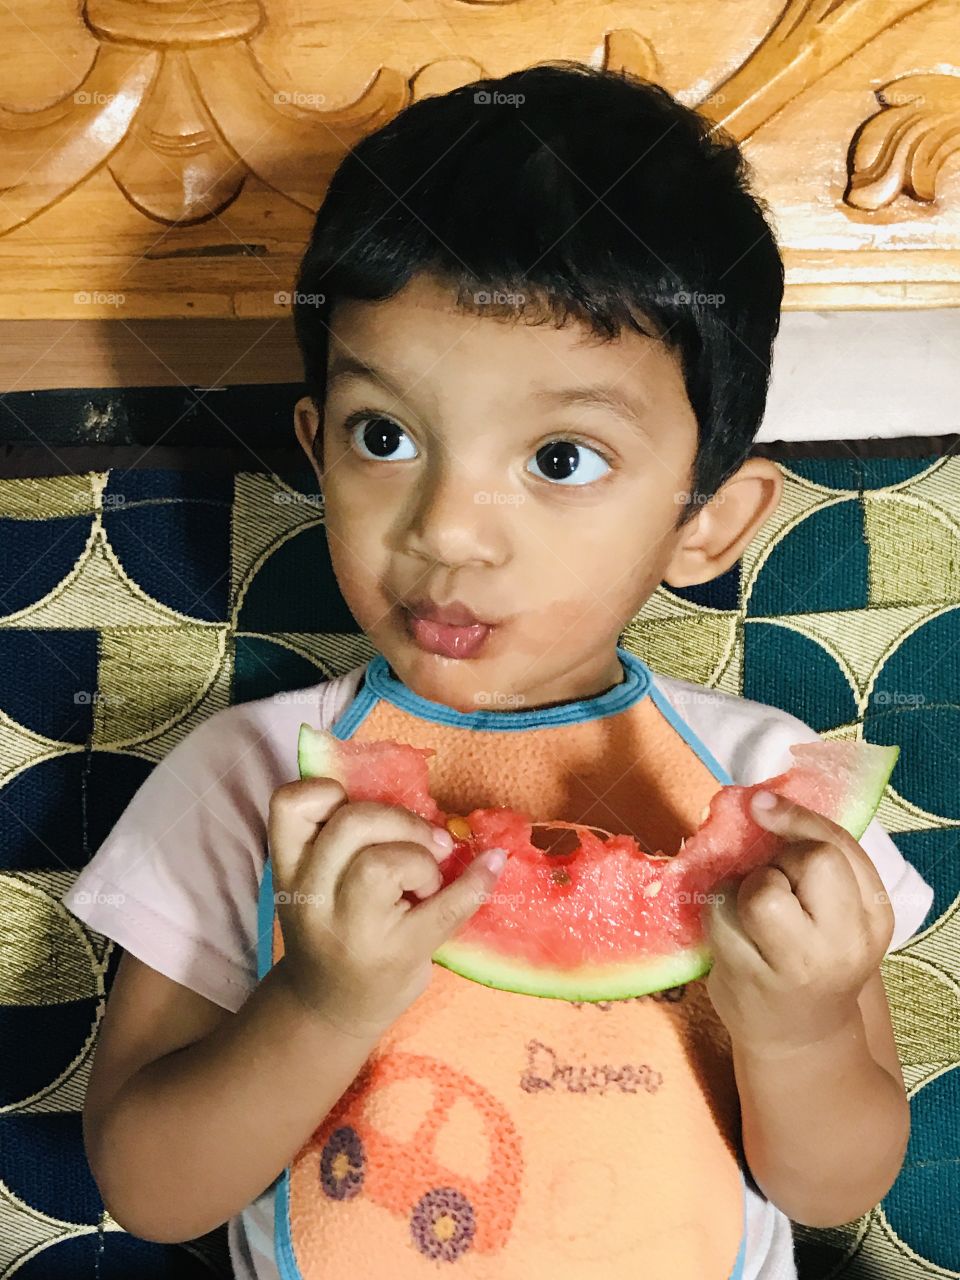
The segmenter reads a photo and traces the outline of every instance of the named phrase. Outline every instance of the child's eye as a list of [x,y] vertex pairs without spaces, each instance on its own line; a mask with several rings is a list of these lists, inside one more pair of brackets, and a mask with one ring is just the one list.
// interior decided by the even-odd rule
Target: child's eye
[[[393,452],[397,445],[398,438],[403,439],[413,448],[412,442],[403,430],[395,422],[381,414],[358,414],[344,422],[343,431],[359,448],[361,444],[367,452],[361,452],[361,456],[390,461],[405,460],[416,456],[416,452],[403,454]],[[357,432],[356,427],[362,427],[361,431]]]
[[[568,486],[581,486],[599,478],[606,472],[597,470],[597,464],[609,472],[609,463],[598,451],[583,443],[570,440],[555,440],[541,447],[531,461],[549,472],[544,478]],[[588,457],[586,466],[582,465],[583,455],[592,455],[592,462]]]

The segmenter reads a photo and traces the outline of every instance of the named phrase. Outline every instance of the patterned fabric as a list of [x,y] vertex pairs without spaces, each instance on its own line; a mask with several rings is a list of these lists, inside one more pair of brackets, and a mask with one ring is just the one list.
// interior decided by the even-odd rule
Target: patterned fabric
[[[192,1245],[163,1246],[135,1240],[107,1219],[83,1158],[79,1115],[103,998],[118,958],[102,937],[87,933],[57,901],[155,764],[195,725],[228,704],[303,686],[343,672],[373,655],[336,589],[325,544],[321,503],[305,466],[259,472],[254,465],[203,470],[118,469],[107,449],[102,470],[0,479],[0,804],[0,880],[4,945],[0,958],[0,1280],[72,1280],[230,1275],[222,1230]],[[860,1221],[835,1230],[797,1229],[802,1280],[916,1280],[933,1274],[960,1276],[960,1096],[960,921],[957,855],[960,809],[956,746],[960,738],[960,461],[951,457],[850,457],[791,458],[782,504],[732,571],[697,589],[655,592],[621,640],[658,670],[782,707],[830,736],[845,736],[862,721],[867,739],[903,747],[878,818],[937,892],[929,926],[909,947],[883,962],[897,1038],[912,1103],[913,1128],[903,1172],[884,1202]]]

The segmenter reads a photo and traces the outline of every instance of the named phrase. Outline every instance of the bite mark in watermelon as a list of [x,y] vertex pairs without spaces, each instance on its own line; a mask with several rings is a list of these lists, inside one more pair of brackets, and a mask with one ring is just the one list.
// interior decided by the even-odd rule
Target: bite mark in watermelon
[[433,961],[471,980],[506,991],[577,1001],[603,1001],[642,996],[703,977],[713,964],[702,922],[702,908],[720,883],[737,884],[749,871],[767,862],[780,844],[779,838],[755,822],[748,807],[756,790],[767,789],[830,818],[858,840],[875,814],[900,749],[855,741],[822,741],[791,746],[792,768],[752,786],[724,785],[714,795],[699,827],[674,854],[646,854],[631,836],[565,821],[535,822],[509,807],[478,808],[465,815],[443,813],[429,791],[429,760],[435,751],[393,741],[354,743],[302,723],[298,743],[300,777],[325,776],[339,781],[351,802],[367,800],[404,806],[434,825],[445,826],[456,840],[451,854],[439,865],[446,886],[481,852],[500,846],[509,856],[492,893],[464,925],[433,954]]

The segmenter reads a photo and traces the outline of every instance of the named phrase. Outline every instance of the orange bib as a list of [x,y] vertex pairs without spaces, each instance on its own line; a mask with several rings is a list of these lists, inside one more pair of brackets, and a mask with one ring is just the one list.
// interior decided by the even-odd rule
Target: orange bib
[[[656,995],[600,1004],[534,997],[488,988],[434,965],[430,986],[387,1031],[350,1087],[275,1183],[275,1249],[282,1280],[416,1280],[441,1273],[477,1280],[736,1280],[744,1273],[746,1207],[738,1100],[728,1037],[700,980]],[[619,647],[626,680],[597,697],[529,711],[462,713],[414,694],[394,677],[382,655],[371,661],[354,701],[330,730],[343,740],[394,739],[437,749],[431,764],[432,794],[447,813],[505,804],[539,821],[562,819],[630,833],[649,851],[677,849],[720,784],[732,781],[657,690],[644,663]],[[260,977],[284,952],[268,860],[260,891]]]

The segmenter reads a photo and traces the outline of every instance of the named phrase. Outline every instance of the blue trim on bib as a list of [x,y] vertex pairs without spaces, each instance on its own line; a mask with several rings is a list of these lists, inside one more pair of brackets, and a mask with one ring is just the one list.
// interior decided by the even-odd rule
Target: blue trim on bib
[[638,657],[617,645],[616,652],[625,673],[625,679],[602,694],[553,706],[506,712],[484,711],[464,712],[418,695],[390,674],[386,658],[379,654],[371,659],[366,669],[364,684],[351,706],[331,731],[341,738],[349,738],[379,697],[424,721],[459,728],[478,730],[514,731],[558,726],[607,717],[621,712],[646,695],[652,683],[651,672]]
[[719,781],[727,786],[733,783],[732,777],[719,763],[713,755],[688,724],[678,714],[662,692],[651,681],[650,696],[655,706]]
[[[289,1205],[289,1190],[290,1170],[289,1165],[284,1171],[277,1186],[274,1199],[275,1227],[274,1233],[275,1259],[281,1280],[303,1280],[302,1274],[296,1261],[292,1239]],[[737,1280],[732,1276],[729,1280]]]
[[742,1225],[739,1249],[729,1276],[727,1280],[742,1280],[745,1265],[746,1249],[747,1217],[746,1184],[741,1164],[738,1159],[738,1171],[740,1175],[741,1189]]
[[370,670],[373,660],[366,667],[362,685],[338,719],[327,730],[334,736],[342,740],[350,739],[358,727],[372,710],[378,701],[378,695],[372,693],[369,686]]
[[271,859],[267,856],[258,894],[257,913],[257,973],[258,981],[263,978],[272,966],[272,953],[273,919],[275,908]]

